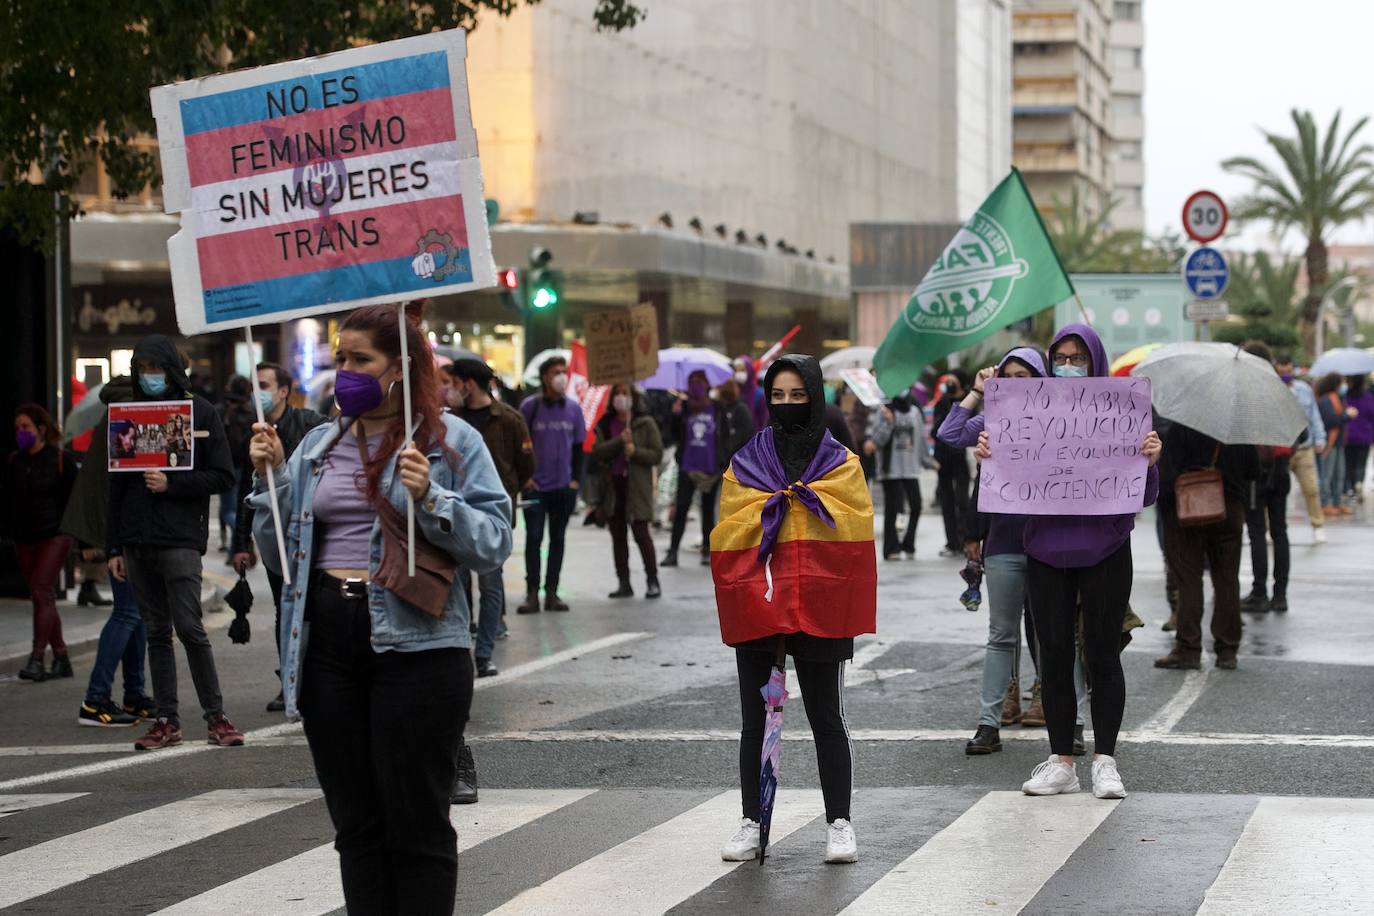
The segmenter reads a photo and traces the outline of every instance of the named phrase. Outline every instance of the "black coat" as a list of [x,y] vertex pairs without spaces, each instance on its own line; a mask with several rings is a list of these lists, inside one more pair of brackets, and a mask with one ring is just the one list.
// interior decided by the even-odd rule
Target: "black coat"
[[[244,440],[242,453],[236,457],[239,480],[237,493],[238,505],[231,549],[232,553],[253,552],[252,527],[255,511],[243,502],[252,492],[253,469],[248,456],[248,440]],[[310,409],[293,407],[288,405],[274,427],[282,444],[284,458],[289,459],[307,432],[319,425],[329,422],[328,418]]]
[[15,451],[8,457],[4,478],[4,527],[6,535],[18,543],[34,543],[47,540],[60,534],[61,519],[79,469],[79,459],[75,454],[53,445],[47,445],[36,454]]
[[134,359],[154,362],[165,370],[170,390],[158,399],[145,395],[135,379],[134,400],[191,400],[194,437],[194,469],[164,472],[169,485],[164,493],[153,493],[146,487],[142,473],[120,472],[110,474],[110,497],[106,544],[107,552],[114,556],[133,546],[194,549],[203,555],[207,547],[210,496],[229,490],[235,483],[234,467],[223,423],[213,405],[202,397],[189,394],[190,388],[180,355],[170,340],[160,334],[142,338],[135,347]]

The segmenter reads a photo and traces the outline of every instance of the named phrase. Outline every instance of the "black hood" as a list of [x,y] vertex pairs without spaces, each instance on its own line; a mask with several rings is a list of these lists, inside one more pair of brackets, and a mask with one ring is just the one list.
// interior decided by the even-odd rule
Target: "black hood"
[[[812,356],[800,354],[789,354],[778,358],[768,368],[764,376],[763,391],[769,406],[769,420],[774,433],[775,448],[790,481],[798,479],[814,457],[826,429],[826,404],[824,393],[823,373],[818,361]],[[785,432],[774,416],[771,403],[772,383],[778,373],[788,369],[797,372],[802,379],[809,397],[810,417],[805,429],[800,432]]]
[[[164,335],[154,334],[142,338],[136,343],[133,353],[134,362],[145,361],[158,365],[165,371],[169,387],[169,394],[184,395],[190,391],[190,385],[182,357],[172,340]],[[141,395],[141,388],[134,387]]]

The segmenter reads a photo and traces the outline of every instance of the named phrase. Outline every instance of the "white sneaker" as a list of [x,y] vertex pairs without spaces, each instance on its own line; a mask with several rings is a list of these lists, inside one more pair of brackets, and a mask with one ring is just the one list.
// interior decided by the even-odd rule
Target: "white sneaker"
[[760,824],[756,821],[746,818],[742,818],[740,825],[735,834],[723,845],[721,852],[722,861],[733,862],[740,862],[753,860],[758,856],[760,845]]
[[1051,755],[1048,760],[1038,765],[1033,771],[1030,779],[1023,784],[1022,790],[1025,794],[1035,796],[1045,796],[1080,792],[1080,785],[1074,765],[1063,763],[1056,755]]
[[1095,758],[1092,763],[1093,794],[1100,799],[1124,799],[1127,794],[1117,768],[1116,762],[1112,756],[1102,755]]
[[845,819],[837,819],[828,825],[825,862],[836,864],[857,862],[857,846],[855,833],[851,823]]
[[1327,538],[1324,532],[1324,526],[1313,526],[1313,541],[1314,545],[1322,545],[1327,543]]

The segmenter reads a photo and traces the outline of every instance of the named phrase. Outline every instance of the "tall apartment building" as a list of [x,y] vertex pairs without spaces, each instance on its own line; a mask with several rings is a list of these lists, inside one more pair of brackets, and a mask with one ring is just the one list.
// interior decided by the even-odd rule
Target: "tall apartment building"
[[1143,64],[1144,29],[1142,15],[1143,0],[1114,0],[1109,38],[1111,90],[1112,175],[1116,205],[1110,217],[1114,228],[1141,230],[1145,227],[1143,192],[1145,175],[1143,145],[1145,128],[1143,110],[1144,75]]
[[1092,213],[1101,213],[1112,195],[1112,93],[1110,67],[1112,0],[1017,0],[1013,12],[1013,162],[1020,168],[1042,213],[1050,211],[1056,198],[1067,204],[1076,192],[1080,208]]

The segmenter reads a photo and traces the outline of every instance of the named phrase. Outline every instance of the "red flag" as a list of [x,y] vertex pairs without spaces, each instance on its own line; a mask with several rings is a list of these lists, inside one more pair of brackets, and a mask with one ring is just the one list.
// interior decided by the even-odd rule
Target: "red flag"
[[592,386],[589,381],[585,343],[575,340],[571,345],[571,358],[569,366],[569,395],[577,401],[582,408],[586,430],[586,437],[584,441],[584,451],[591,452],[595,439],[595,425],[604,414],[611,386]]

